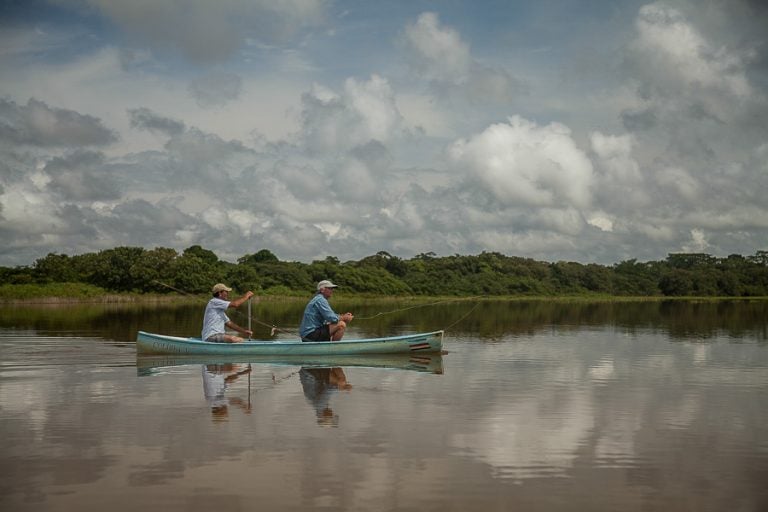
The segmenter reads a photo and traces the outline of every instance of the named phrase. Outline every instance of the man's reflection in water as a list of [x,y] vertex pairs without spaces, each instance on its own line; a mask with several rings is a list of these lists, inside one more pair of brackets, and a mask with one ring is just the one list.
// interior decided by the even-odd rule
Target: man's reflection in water
[[338,390],[348,390],[353,387],[348,383],[342,368],[337,367],[333,368],[305,368],[303,366],[299,372],[300,379],[305,396],[308,400],[315,408],[318,424],[326,426],[338,426],[338,415],[334,413],[329,404],[331,395]]
[[226,364],[215,364],[203,365],[202,370],[204,391],[205,397],[211,409],[212,417],[214,421],[227,421],[229,412],[229,405],[237,406],[249,414],[251,410],[250,402],[246,402],[238,397],[225,398],[225,393],[230,383],[242,376],[251,372],[250,365],[245,365],[228,363]]

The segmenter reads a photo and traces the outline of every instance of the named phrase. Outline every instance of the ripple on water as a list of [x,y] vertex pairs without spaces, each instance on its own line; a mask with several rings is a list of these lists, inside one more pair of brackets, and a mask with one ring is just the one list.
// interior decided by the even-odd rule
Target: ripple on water
[[5,371],[42,368],[54,368],[64,366],[135,366],[136,360],[135,344],[107,339],[74,331],[65,335],[45,335],[45,333],[27,332],[0,332],[0,344],[4,356],[0,362],[0,370]]

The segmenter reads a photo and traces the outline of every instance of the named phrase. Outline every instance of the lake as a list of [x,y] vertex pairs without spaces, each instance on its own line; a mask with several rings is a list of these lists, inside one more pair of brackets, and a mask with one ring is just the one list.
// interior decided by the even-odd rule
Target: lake
[[[364,337],[446,329],[444,356],[366,360],[359,365],[316,367],[257,362],[180,364],[171,358],[137,358],[134,343],[137,329],[174,335],[199,335],[204,301],[194,305],[29,305],[0,307],[0,509],[10,511],[120,511],[303,510],[668,511],[768,511],[768,301],[561,302],[553,301],[452,301],[418,304],[402,301],[346,301],[340,293],[331,302],[338,309],[356,312],[346,337]],[[268,337],[273,326],[282,338],[297,330],[304,302],[276,301],[253,305],[255,337]],[[247,326],[246,306],[231,318]]]

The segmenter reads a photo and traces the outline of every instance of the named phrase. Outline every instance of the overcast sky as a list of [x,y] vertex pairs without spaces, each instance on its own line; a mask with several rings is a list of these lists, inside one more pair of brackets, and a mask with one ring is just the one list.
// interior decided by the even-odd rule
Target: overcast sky
[[749,255],[768,247],[768,7],[760,0],[579,1],[455,0],[436,1],[282,0],[0,0],[0,266],[28,265],[50,252],[74,255],[119,246],[186,248],[197,243],[229,261],[267,248],[283,260],[310,261],[332,255],[346,262],[384,251],[405,258],[431,251],[441,256],[492,251],[544,260],[610,264],[629,259],[658,260],[675,251]]

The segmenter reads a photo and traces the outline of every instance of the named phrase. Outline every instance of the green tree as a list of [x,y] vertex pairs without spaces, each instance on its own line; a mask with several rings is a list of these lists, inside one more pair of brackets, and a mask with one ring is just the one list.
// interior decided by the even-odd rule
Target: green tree
[[585,272],[584,266],[575,262],[566,262],[560,261],[550,265],[551,277],[555,285],[557,291],[561,293],[580,293],[585,290],[582,284],[584,280]]
[[170,265],[169,272],[172,277],[170,285],[177,291],[192,294],[198,294],[209,293],[213,285],[217,282],[215,267],[209,264],[210,260],[204,261],[199,257],[186,252],[173,260]]
[[668,265],[674,268],[690,270],[699,267],[703,267],[712,266],[716,263],[716,259],[707,254],[701,253],[670,253],[667,258]]
[[764,266],[768,267],[768,251],[764,250],[759,250],[752,256],[748,257],[749,261],[750,261],[758,265]]
[[37,259],[33,267],[33,270],[36,280],[43,283],[54,282],[76,282],[78,279],[78,275],[71,257],[67,255],[63,254],[50,253],[43,258]]
[[101,251],[92,258],[86,260],[89,268],[85,269],[90,283],[108,290],[121,292],[135,290],[134,282],[130,270],[139,260],[146,250],[140,247],[119,247]]
[[214,252],[203,248],[199,245],[194,245],[187,248],[183,251],[183,256],[194,256],[200,259],[203,264],[206,265],[212,266],[218,263],[219,259]]
[[176,250],[169,248],[155,248],[143,252],[129,270],[131,281],[131,289],[137,290],[143,292],[169,292],[169,283],[173,280],[176,268],[173,264],[175,259],[179,256]]
[[620,295],[643,296],[649,296],[658,295],[660,291],[658,285],[660,277],[658,266],[648,263],[638,263],[636,259],[631,259],[616,264],[613,268],[613,293]]
[[673,268],[664,274],[659,281],[659,287],[663,294],[667,296],[687,296],[692,295],[694,288],[692,273],[691,271],[677,268]]
[[245,264],[252,264],[275,262],[279,262],[279,259],[270,251],[266,249],[262,249],[257,252],[251,255],[246,255],[238,259],[238,263]]
[[305,293],[309,290],[314,289],[313,280],[306,265],[298,263],[282,262],[272,262],[268,263],[262,263],[253,267],[257,273],[258,277],[263,289],[267,291],[273,288],[281,287],[285,287],[291,290]]
[[258,272],[254,267],[247,265],[231,265],[228,269],[223,280],[227,283],[239,293],[244,293],[249,290],[256,292],[261,290],[261,280]]

